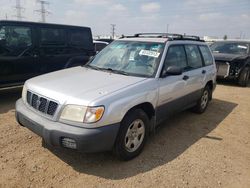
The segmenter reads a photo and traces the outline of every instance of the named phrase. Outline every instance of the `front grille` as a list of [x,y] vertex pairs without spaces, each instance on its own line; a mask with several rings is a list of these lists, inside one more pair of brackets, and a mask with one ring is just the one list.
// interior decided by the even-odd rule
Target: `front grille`
[[59,104],[55,102],[43,97],[33,93],[29,91],[27,91],[27,95],[26,100],[27,98],[27,103],[33,108],[45,114],[50,116],[54,116],[55,113],[57,109],[58,105]]

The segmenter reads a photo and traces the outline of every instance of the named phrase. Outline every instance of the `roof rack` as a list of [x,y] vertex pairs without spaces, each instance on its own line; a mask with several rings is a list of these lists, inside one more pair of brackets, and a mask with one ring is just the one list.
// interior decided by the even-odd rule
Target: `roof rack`
[[204,42],[204,40],[200,39],[200,37],[198,36],[186,35],[171,33],[138,33],[132,36],[124,36],[121,38],[134,38],[136,37],[141,38],[145,37],[150,38],[167,38],[171,40],[185,40],[200,41]]

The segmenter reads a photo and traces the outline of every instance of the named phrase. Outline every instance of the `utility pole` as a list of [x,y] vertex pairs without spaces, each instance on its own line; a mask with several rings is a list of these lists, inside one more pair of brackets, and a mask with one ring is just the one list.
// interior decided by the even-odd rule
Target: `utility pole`
[[243,32],[241,30],[240,32],[240,37],[238,38],[242,39]]
[[167,34],[169,31],[169,24],[167,24]]
[[38,10],[35,11],[38,12],[41,14],[41,22],[45,22],[44,23],[46,22],[46,17],[49,13],[50,15],[50,12],[46,10],[46,5],[47,5],[51,4],[47,1],[43,0],[37,0],[38,4],[39,2],[41,6],[42,7]]
[[16,15],[13,16],[17,18],[17,20],[21,21],[23,19],[21,18],[25,18],[22,16],[22,12],[25,10],[21,5],[21,0],[16,0],[16,4],[14,8],[16,11]]
[[113,40],[115,37],[115,30],[116,24],[111,24],[111,34]]

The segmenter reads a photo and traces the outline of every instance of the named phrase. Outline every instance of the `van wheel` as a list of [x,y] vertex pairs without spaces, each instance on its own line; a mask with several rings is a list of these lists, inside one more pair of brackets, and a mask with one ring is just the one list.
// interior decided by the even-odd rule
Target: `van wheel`
[[245,67],[242,71],[239,77],[239,78],[238,82],[240,86],[245,87],[246,87],[249,81],[250,77],[250,71],[249,67]]
[[208,105],[212,91],[210,90],[209,86],[207,86],[203,89],[202,94],[200,98],[197,102],[196,106],[192,109],[193,111],[194,112],[199,114],[203,113],[206,109]]
[[149,120],[148,116],[146,115],[144,111],[139,109],[135,109],[127,114],[121,123],[121,127],[117,136],[117,139],[114,148],[114,152],[119,159],[127,161],[128,160],[132,159],[137,156],[141,153],[146,142],[148,136]]

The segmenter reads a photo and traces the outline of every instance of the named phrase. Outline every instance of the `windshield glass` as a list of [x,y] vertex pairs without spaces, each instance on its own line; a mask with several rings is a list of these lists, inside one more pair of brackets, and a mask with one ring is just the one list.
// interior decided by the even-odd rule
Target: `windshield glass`
[[165,44],[163,43],[146,42],[128,41],[115,41],[109,45],[100,52],[87,66],[97,69],[105,71],[111,71],[115,73],[135,76],[146,77],[153,77],[156,73],[164,48]]
[[234,43],[226,42],[216,42],[214,43],[210,46],[210,47],[213,52],[218,53],[222,53],[235,54],[239,54],[244,55],[248,53],[249,49],[249,45],[247,43],[243,43],[239,42],[240,43],[232,42]]

